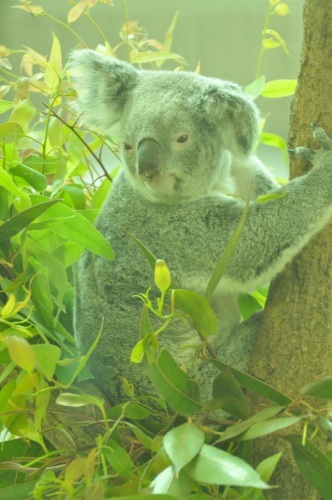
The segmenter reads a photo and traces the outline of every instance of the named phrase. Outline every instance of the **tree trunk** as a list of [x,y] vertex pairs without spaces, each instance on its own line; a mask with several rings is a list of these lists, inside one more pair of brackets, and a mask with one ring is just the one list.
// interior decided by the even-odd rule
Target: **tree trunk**
[[[330,226],[312,240],[298,257],[272,283],[252,360],[252,374],[291,397],[297,396],[301,387],[310,382],[331,376],[332,344],[332,227]],[[331,0],[306,0],[304,8],[304,36],[298,85],[292,106],[289,140],[290,147],[310,145],[315,147],[310,124],[315,123],[321,126],[332,136],[332,15]],[[280,488],[272,492],[270,498],[285,500],[302,500],[319,498],[318,494],[301,475],[293,461],[291,452],[283,440],[275,439],[258,441],[255,456],[257,461],[284,448],[284,459],[276,473],[274,479]],[[291,169],[291,177],[302,175],[307,171],[308,165],[292,160]],[[258,398],[253,396],[253,405],[257,410]]]

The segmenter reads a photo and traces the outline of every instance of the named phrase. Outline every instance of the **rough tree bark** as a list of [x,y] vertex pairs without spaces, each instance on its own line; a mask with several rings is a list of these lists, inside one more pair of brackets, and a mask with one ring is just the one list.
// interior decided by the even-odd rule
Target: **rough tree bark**
[[[272,283],[257,342],[252,359],[252,373],[291,397],[295,397],[301,387],[310,382],[332,375],[332,245],[332,225],[312,240],[299,256]],[[331,0],[306,0],[304,8],[304,34],[298,86],[292,105],[289,139],[290,147],[310,145],[317,147],[314,143],[310,123],[318,123],[332,136],[332,15]],[[272,492],[270,498],[285,500],[302,500],[320,498],[300,474],[292,460],[291,453],[284,441],[274,439],[257,442],[256,460],[285,448],[285,457],[274,477],[275,483],[279,484],[279,489]],[[291,178],[304,174],[309,166],[292,159],[291,170]],[[258,398],[253,397],[253,406],[257,408]]]

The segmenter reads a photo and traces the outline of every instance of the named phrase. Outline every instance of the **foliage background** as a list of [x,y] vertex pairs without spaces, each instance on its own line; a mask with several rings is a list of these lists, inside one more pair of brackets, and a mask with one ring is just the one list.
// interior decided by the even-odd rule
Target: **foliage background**
[[[254,80],[260,47],[261,33],[266,18],[267,2],[260,0],[208,0],[204,2],[196,0],[167,0],[126,0],[129,19],[138,21],[148,32],[150,38],[159,40],[166,31],[176,11],[180,11],[176,32],[173,42],[173,50],[183,56],[188,63],[188,69],[194,70],[200,61],[202,74],[220,78],[233,80],[244,86]],[[45,56],[49,53],[52,43],[51,31],[60,37],[64,58],[78,41],[66,29],[46,18],[23,16],[21,12],[10,7],[18,3],[16,0],[0,0],[0,21],[1,43],[17,48],[27,44]],[[299,66],[302,31],[302,15],[304,0],[289,0],[290,15],[282,17],[276,16],[273,21],[273,27],[287,42],[289,54],[279,49],[274,50],[272,56],[263,58],[263,71],[267,80],[296,78]],[[287,138],[289,123],[291,97],[280,100],[268,100],[259,97],[257,102],[264,116],[269,113],[269,131]],[[94,18],[113,45],[118,44],[118,35],[124,20],[123,8],[120,1],[116,1],[111,9],[106,5],[98,5],[94,10]],[[75,21],[75,29],[92,48],[100,42],[100,37],[87,20],[82,18]],[[65,22],[69,6],[66,1],[55,2],[48,0],[42,0],[37,4],[44,6],[50,14]],[[278,168],[283,164],[283,158],[278,149],[260,145],[259,154],[266,164]],[[18,66],[20,59],[19,55],[11,57],[12,63]],[[287,169],[283,168],[280,175],[286,177]]]

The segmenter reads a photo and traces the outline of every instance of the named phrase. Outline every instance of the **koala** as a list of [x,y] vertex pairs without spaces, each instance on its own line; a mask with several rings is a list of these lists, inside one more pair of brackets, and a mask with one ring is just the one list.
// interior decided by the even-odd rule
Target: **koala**
[[[135,386],[135,396],[155,394],[144,365],[130,362],[130,353],[139,339],[139,325],[143,303],[133,295],[147,291],[153,282],[153,273],[145,257],[128,232],[137,237],[157,258],[165,260],[178,287],[204,293],[216,263],[237,227],[245,206],[249,202],[248,212],[243,229],[229,265],[210,301],[219,323],[218,333],[210,340],[214,351],[223,361],[240,369],[246,369],[255,338],[256,316],[242,323],[238,304],[238,294],[252,291],[270,281],[330,219],[332,214],[332,142],[322,129],[316,128],[315,134],[324,147],[318,153],[300,147],[296,151],[301,157],[313,160],[315,168],[307,174],[280,187],[254,153],[259,127],[259,113],[253,102],[237,84],[188,72],[150,71],[137,69],[129,64],[89,50],[73,52],[70,64],[73,82],[78,94],[74,107],[87,125],[108,134],[118,134],[123,160],[123,166],[97,219],[96,226],[115,250],[115,259],[111,261],[86,251],[79,261],[76,279],[75,334],[81,352],[85,353],[94,341],[103,323],[101,339],[90,359],[90,368],[100,386],[113,404],[120,403],[127,398],[123,388],[124,379]],[[172,323],[158,338],[180,364],[191,366],[195,352],[194,346],[200,342],[197,331],[181,320]],[[210,363],[200,363],[205,366],[197,375],[206,399],[211,393],[213,368]],[[281,194],[263,203],[256,203],[257,197],[266,193]]]

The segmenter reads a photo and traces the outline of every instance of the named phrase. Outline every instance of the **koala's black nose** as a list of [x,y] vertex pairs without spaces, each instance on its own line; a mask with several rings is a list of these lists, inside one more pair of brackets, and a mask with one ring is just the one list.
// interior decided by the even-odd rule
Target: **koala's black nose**
[[146,181],[153,180],[160,172],[160,147],[158,142],[153,139],[144,139],[139,143],[138,150],[138,172],[141,179]]

